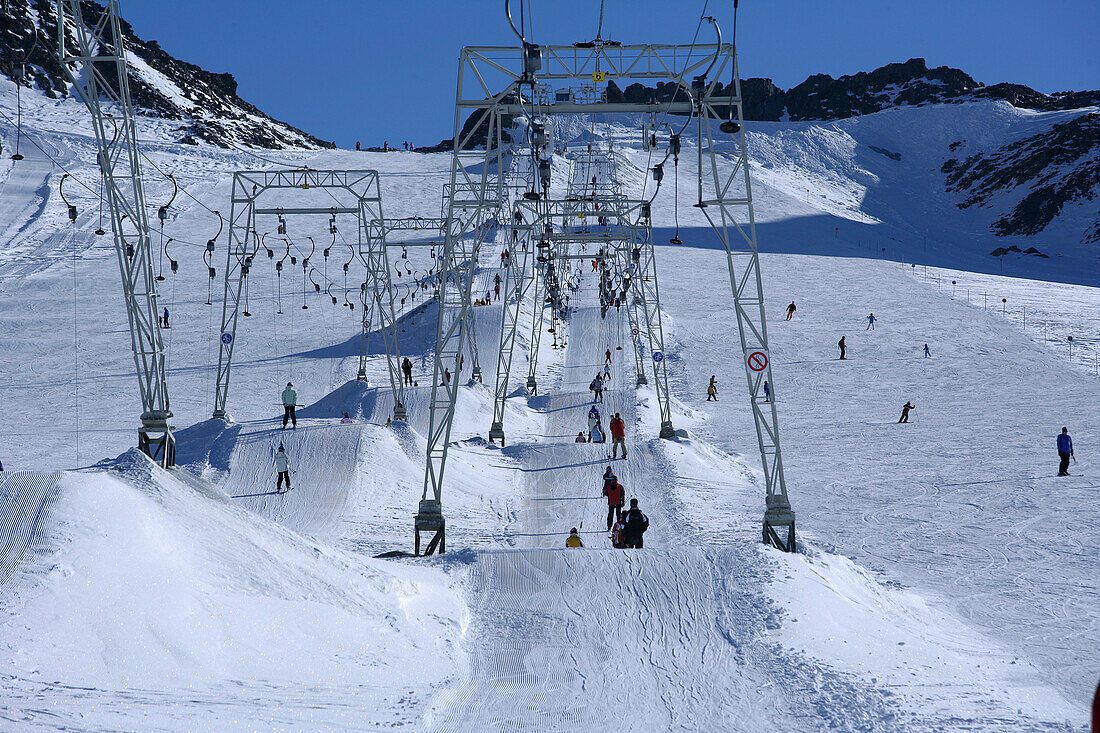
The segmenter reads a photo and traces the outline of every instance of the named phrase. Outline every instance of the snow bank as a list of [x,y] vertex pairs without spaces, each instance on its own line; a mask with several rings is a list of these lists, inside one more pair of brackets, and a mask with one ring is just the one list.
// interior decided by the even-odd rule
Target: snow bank
[[[358,721],[394,719],[396,700],[446,682],[460,667],[458,639],[466,622],[464,607],[435,571],[367,559],[315,544],[243,510],[198,494],[132,450],[110,469],[67,474],[50,533],[53,550],[48,567],[17,607],[4,609],[0,673],[16,679],[15,689],[0,706],[6,715],[35,720],[34,689],[58,688],[55,710],[64,720],[78,715],[82,725],[136,727],[148,712],[141,699],[188,694],[224,699],[221,705],[197,705],[188,712],[189,720],[214,729],[248,729],[276,722],[295,725],[340,720],[354,704]],[[270,687],[312,688],[310,702],[282,698],[277,710],[257,701]],[[94,704],[77,711],[60,703],[79,687]],[[380,696],[382,706],[360,706],[365,694]]]

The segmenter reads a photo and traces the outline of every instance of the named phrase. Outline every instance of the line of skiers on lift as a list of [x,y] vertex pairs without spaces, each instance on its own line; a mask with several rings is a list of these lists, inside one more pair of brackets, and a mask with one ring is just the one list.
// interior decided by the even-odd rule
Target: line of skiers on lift
[[[606,443],[606,434],[602,426],[600,413],[594,404],[590,409],[588,415],[588,436],[585,435],[585,431],[579,431],[574,443]],[[613,450],[611,455],[612,459],[616,458],[621,446],[624,459],[626,457],[625,432],[625,424],[619,413],[615,413],[609,422],[608,427],[611,433]]]
[[[623,511],[625,496],[625,489],[618,481],[611,467],[609,465],[602,477],[603,485],[602,493],[608,503],[607,526],[612,545],[615,549],[641,549],[643,545],[643,536],[649,526],[649,519],[640,509],[636,498],[630,499],[630,509]],[[572,528],[566,542],[566,548],[579,548],[584,547],[577,528]]]

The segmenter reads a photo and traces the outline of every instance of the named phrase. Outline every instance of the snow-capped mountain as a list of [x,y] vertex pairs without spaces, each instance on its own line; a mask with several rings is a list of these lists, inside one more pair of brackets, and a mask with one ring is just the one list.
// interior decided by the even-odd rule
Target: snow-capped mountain
[[[830,122],[912,107],[991,101],[1000,102],[1017,109],[1043,113],[1080,111],[1078,116],[1051,118],[1040,132],[1031,131],[1022,139],[1008,137],[980,147],[969,145],[966,139],[954,139],[943,149],[923,151],[940,159],[944,190],[954,194],[958,208],[980,207],[993,214],[989,231],[1000,237],[1037,235],[1061,214],[1066,204],[1093,202],[1100,186],[1100,121],[1096,110],[1100,103],[1100,91],[1061,92],[1047,95],[1020,84],[1000,83],[987,86],[962,71],[944,66],[929,69],[924,59],[918,58],[838,78],[816,73],[786,92],[764,77],[743,80],[744,119],[759,122]],[[672,82],[649,88],[637,83],[623,89],[609,84],[608,96],[611,101],[662,102],[671,100],[676,90]],[[1070,236],[1084,243],[1100,241],[1100,215],[1096,215]],[[719,84],[714,91],[717,96],[730,88]]]
[[[273,149],[297,148],[316,149],[334,146],[292,126],[272,118],[237,95],[237,82],[231,74],[209,72],[196,65],[177,59],[162,49],[155,40],[146,41],[137,37],[128,23],[122,22],[131,72],[130,86],[134,103],[140,113],[179,122],[173,129],[177,142],[194,143],[200,139],[222,147],[234,145]],[[0,73],[18,82],[25,61],[22,83],[53,99],[69,97],[69,89],[62,69],[55,55],[57,20],[54,5],[48,0],[8,0],[0,20]],[[94,24],[104,11],[98,3],[88,1],[81,4],[85,22]]]

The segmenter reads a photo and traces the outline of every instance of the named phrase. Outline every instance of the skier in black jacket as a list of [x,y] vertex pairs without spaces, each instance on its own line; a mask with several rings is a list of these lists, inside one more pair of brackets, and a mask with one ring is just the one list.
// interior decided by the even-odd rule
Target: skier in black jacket
[[634,498],[630,501],[631,507],[623,516],[624,526],[623,534],[625,547],[642,549],[643,545],[643,534],[648,529],[649,521],[645,514],[638,507],[638,500]]

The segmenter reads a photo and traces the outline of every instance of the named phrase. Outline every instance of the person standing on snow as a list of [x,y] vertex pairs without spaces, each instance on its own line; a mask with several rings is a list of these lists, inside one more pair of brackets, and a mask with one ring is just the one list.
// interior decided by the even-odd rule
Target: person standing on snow
[[638,501],[635,497],[630,501],[631,507],[624,515],[624,527],[623,534],[624,544],[626,548],[642,549],[643,545],[643,540],[642,536],[649,526],[649,521],[645,514],[638,507]]
[[868,322],[867,330],[874,330],[875,326],[874,325],[877,320],[872,311],[867,318]]
[[625,459],[627,455],[625,440],[625,424],[619,413],[615,413],[609,424],[612,437],[613,450],[612,459],[616,457],[620,445],[622,447],[623,457]]
[[625,490],[613,476],[609,482],[605,481],[602,494],[607,497],[608,505],[607,528],[610,532],[614,523],[620,518],[625,497]]
[[916,407],[910,402],[908,401],[903,405],[901,417],[899,419],[898,423],[909,423],[909,412]]
[[712,374],[707,390],[707,401],[717,401],[717,391],[716,376]]
[[769,384],[766,379],[763,383],[764,402],[767,403],[771,401],[771,389]]
[[600,422],[598,419],[590,432],[590,438],[589,442],[594,443],[605,443],[606,439]]
[[609,382],[611,377],[611,367],[610,363],[605,363],[602,374],[602,381],[605,383]]
[[786,315],[786,321],[792,320],[794,314],[797,309],[794,301],[792,301],[787,308]]
[[583,548],[584,546],[578,534],[578,530],[575,527],[571,529],[570,534],[566,541],[566,548]]
[[930,350],[928,344],[924,344],[923,350],[925,358],[930,358],[931,356]]
[[624,531],[625,527],[622,515],[615,521],[611,530],[611,537],[612,547],[616,549],[623,549],[626,547],[624,539]]
[[588,426],[590,431],[600,420],[601,416],[599,410],[592,404],[588,413]]
[[590,390],[594,392],[594,403],[603,401],[602,393],[603,389],[603,383],[600,374],[597,374],[590,384]]
[[170,328],[169,319],[169,311],[167,307],[164,307],[162,317],[162,324],[161,324],[163,328]]
[[1058,476],[1069,476],[1068,469],[1071,457],[1074,457],[1072,441],[1067,428],[1063,426],[1061,434],[1057,438],[1057,445],[1060,461]]
[[282,427],[285,431],[288,420],[292,421],[292,429],[296,429],[296,416],[295,412],[297,395],[291,382],[288,382],[286,387],[283,391],[281,396],[284,407],[284,414]]
[[404,357],[401,367],[404,377],[404,384],[410,386],[413,384],[412,373],[412,364],[408,357]]
[[608,487],[612,483],[617,481],[617,478],[613,472],[612,466],[608,465],[602,477],[604,488]]
[[291,490],[291,486],[289,474],[289,460],[284,450],[284,446],[280,444],[275,455],[275,464],[278,475],[277,478],[277,487],[276,489],[278,493],[285,493],[282,487],[285,480],[286,490]]
[[605,364],[611,365],[612,361],[612,351],[608,348],[605,352]]
[[845,361],[846,357],[846,346],[845,337],[842,336],[837,345],[840,352],[840,359]]

